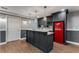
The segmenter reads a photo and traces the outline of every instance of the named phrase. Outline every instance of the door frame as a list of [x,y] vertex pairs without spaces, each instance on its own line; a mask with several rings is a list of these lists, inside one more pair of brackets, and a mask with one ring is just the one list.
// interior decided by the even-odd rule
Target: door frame
[[[8,36],[10,35],[8,35],[9,31],[8,33],[9,27],[9,19],[8,18],[11,17],[12,18],[13,17],[14,18],[18,16],[8,15],[7,16],[7,32],[6,35],[7,33],[6,41],[7,43],[13,41],[16,41],[14,40],[10,40],[9,42]],[[20,40],[21,40],[21,36],[20,33],[21,35],[21,18],[19,18],[19,22],[20,26],[19,24],[20,28],[19,31],[20,35],[19,33],[20,38],[19,36],[16,40]]]
[[[64,23],[63,30],[63,40],[64,38],[63,43],[64,45],[66,43],[65,34],[66,36],[65,29],[65,22],[63,21],[54,21],[53,24],[53,32],[55,32],[55,27],[54,23],[59,22],[63,22]],[[53,34],[53,39],[55,42],[55,36],[54,38],[55,34]]]
[[8,15],[5,15],[6,21],[6,27],[5,34],[6,38],[5,36],[5,42],[1,42],[0,45],[8,44],[7,43],[7,27]]

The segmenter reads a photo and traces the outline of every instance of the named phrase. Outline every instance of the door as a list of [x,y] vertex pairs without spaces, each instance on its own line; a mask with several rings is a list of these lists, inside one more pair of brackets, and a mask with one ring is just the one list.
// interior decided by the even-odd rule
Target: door
[[10,41],[18,40],[20,37],[20,21],[19,17],[9,16],[8,17],[8,24],[7,28],[8,26],[7,32],[8,36],[7,34],[7,39],[8,43]]
[[57,21],[59,22],[54,22],[54,41],[58,43],[64,44],[64,22],[62,21]]
[[0,43],[2,43],[6,42],[6,38],[7,26],[7,15],[1,14],[0,15]]

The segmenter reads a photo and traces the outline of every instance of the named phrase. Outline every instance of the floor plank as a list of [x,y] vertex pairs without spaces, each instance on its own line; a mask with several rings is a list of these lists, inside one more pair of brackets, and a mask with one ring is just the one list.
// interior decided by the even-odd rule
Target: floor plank
[[[16,40],[18,41],[8,42],[8,43],[4,45],[0,45],[0,53],[44,53],[42,51],[29,43],[28,43],[23,40]],[[79,53],[79,46],[71,44],[65,45],[60,44],[56,43],[54,43],[54,48],[49,52],[52,53]]]

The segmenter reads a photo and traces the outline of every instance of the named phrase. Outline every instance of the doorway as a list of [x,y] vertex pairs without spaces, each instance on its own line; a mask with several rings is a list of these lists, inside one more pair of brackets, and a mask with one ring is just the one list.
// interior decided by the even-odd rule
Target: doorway
[[8,15],[8,19],[7,23],[8,21],[7,26],[7,42],[17,40],[20,38],[20,31],[21,33],[20,26],[20,21],[19,17],[9,16]]

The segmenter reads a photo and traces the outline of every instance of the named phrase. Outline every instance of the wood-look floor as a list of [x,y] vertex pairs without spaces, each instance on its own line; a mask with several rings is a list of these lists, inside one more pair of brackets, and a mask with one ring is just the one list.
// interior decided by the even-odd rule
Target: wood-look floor
[[[0,48],[0,53],[41,53],[43,52],[39,49],[35,47],[29,43],[28,43],[23,40],[18,40],[16,41],[10,42],[4,45],[1,45]],[[73,45],[72,44],[64,45],[56,43],[54,43],[54,49],[51,50],[50,53],[79,53],[79,46]]]

